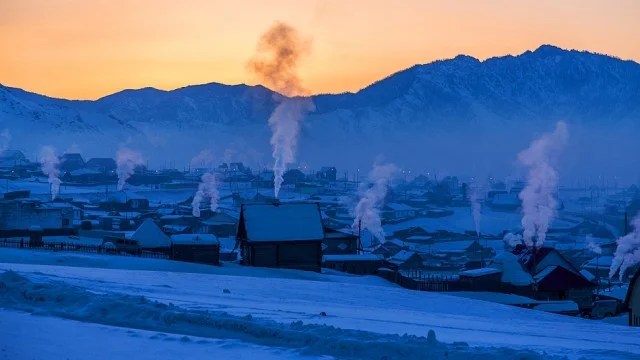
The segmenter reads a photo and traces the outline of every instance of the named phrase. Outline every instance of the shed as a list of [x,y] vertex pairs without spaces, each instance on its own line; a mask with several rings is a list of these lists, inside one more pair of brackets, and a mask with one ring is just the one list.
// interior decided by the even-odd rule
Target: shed
[[167,252],[171,246],[172,240],[150,219],[146,219],[131,236],[131,239],[138,241],[142,249],[149,250],[156,250],[164,252]]
[[346,254],[344,255],[324,255],[322,259],[323,263],[323,267],[353,274],[364,275],[372,275],[376,273],[378,269],[382,267],[385,261],[381,257],[371,254],[356,255],[350,254]]
[[214,265],[218,265],[220,258],[220,244],[215,235],[209,234],[180,234],[171,236],[172,250],[171,255],[171,259],[181,261],[207,264]]
[[320,272],[322,260],[322,243],[325,237],[319,205],[311,203],[289,203],[285,204],[276,203],[272,204],[242,204],[236,237],[240,245],[244,264],[252,266],[298,269]]
[[630,283],[624,303],[625,307],[629,309],[629,326],[640,327],[640,270],[637,270]]

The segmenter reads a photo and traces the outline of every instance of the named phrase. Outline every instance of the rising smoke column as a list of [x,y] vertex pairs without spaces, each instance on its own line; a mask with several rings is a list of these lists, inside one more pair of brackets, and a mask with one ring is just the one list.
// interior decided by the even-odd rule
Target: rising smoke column
[[586,240],[586,244],[587,250],[588,250],[597,255],[601,255],[602,253],[602,249],[599,244],[593,241],[593,239],[591,235],[587,235]]
[[259,41],[256,55],[248,62],[248,68],[259,77],[262,82],[284,96],[279,96],[275,99],[280,102],[268,121],[272,131],[272,136],[270,142],[273,148],[272,154],[275,161],[274,168],[274,192],[277,199],[283,180],[283,175],[286,170],[287,164],[294,163],[300,125],[299,123],[307,112],[315,110],[311,98],[303,97],[309,93],[302,87],[297,72],[297,67],[302,56],[308,52],[310,43],[301,39],[295,29],[285,23],[277,23],[264,34]]
[[50,185],[52,200],[55,200],[59,193],[61,182],[59,178],[60,172],[59,167],[60,161],[56,154],[55,148],[48,146],[44,146],[41,150],[40,154],[39,161],[41,165],[43,173],[48,176],[48,181]]
[[210,198],[210,208],[213,212],[218,208],[219,193],[217,188],[215,175],[210,173],[205,173],[201,178],[201,182],[195,195],[192,202],[192,213],[194,217],[200,217],[200,204],[204,198]]
[[530,147],[519,154],[519,162],[529,168],[526,187],[520,192],[519,197],[522,201],[523,216],[522,221],[523,231],[523,240],[528,247],[540,247],[544,243],[549,226],[556,213],[557,205],[555,193],[558,182],[558,175],[553,163],[566,143],[568,138],[567,125],[563,122],[557,122],[554,132],[545,134],[531,143]]
[[9,130],[7,129],[3,129],[5,130],[0,131],[0,155],[9,148],[9,146],[11,139],[11,135]]
[[467,190],[467,197],[470,202],[472,210],[472,214],[474,222],[476,233],[478,237],[480,234],[481,207],[479,199],[480,191],[477,185],[471,184]]
[[392,176],[398,169],[392,164],[378,165],[376,164],[368,176],[368,183],[364,184],[361,190],[361,197],[353,209],[354,221],[352,225],[353,230],[357,232],[361,224],[363,229],[368,229],[373,235],[377,239],[382,242],[385,240],[384,233],[381,222],[381,209],[388,190],[388,186]]
[[142,156],[139,152],[133,151],[129,149],[123,148],[118,151],[116,155],[116,159],[117,167],[116,172],[118,176],[118,181],[117,190],[122,191],[126,182],[134,173],[136,167],[143,164],[143,160]]
[[612,278],[619,269],[619,278],[621,282],[627,269],[639,263],[640,263],[640,213],[638,213],[632,221],[633,232],[621,237],[617,241],[617,246],[609,273],[609,278]]

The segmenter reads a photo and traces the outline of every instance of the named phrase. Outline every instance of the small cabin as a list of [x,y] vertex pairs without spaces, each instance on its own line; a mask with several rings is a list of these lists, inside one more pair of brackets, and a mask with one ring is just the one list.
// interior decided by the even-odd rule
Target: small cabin
[[296,269],[320,272],[322,263],[322,244],[325,237],[319,205],[311,203],[293,203],[281,204],[277,202],[272,204],[242,204],[236,239],[240,245],[243,264],[251,266]]
[[171,236],[172,249],[171,258],[173,260],[213,265],[218,265],[220,260],[220,244],[215,235],[209,234],[180,234]]

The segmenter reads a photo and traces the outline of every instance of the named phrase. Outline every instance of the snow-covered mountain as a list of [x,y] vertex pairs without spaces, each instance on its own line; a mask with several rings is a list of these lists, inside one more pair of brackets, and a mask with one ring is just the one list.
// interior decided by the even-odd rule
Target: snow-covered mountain
[[[298,158],[315,167],[328,164],[351,168],[368,168],[375,159],[380,157],[420,171],[428,169],[444,172],[455,172],[503,174],[512,170],[516,153],[541,132],[549,130],[556,120],[568,121],[571,137],[563,168],[575,176],[606,174],[637,179],[640,162],[634,157],[640,149],[636,140],[640,134],[640,64],[604,55],[565,50],[545,44],[534,51],[482,61],[466,56],[411,67],[377,82],[356,93],[313,96],[316,110],[304,120]],[[52,144],[62,150],[76,143],[89,156],[110,155],[122,144],[142,150],[151,161],[170,159],[186,163],[201,150],[209,149],[220,159],[236,159],[265,166],[270,160],[268,117],[276,105],[273,92],[261,86],[227,85],[213,83],[165,91],[150,88],[127,90],[93,101],[73,101],[51,98],[0,85],[0,128],[9,128],[13,136],[12,147],[22,148],[32,153],[41,145]]]

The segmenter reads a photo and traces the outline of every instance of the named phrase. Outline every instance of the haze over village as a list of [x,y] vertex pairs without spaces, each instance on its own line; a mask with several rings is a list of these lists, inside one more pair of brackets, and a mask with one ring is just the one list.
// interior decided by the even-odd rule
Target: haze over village
[[[346,15],[353,4],[318,2],[265,5],[244,1],[264,18],[246,27],[253,40],[248,54],[244,32],[236,34],[239,44],[226,42],[228,74],[212,64],[210,73],[241,78],[239,85],[212,82],[167,88],[181,73],[170,66],[145,87],[126,88],[146,76],[145,72],[111,76],[122,90],[110,94],[109,76],[120,64],[88,44],[101,44],[93,32],[111,26],[93,19],[142,15],[139,5],[66,3],[55,9],[39,0],[7,6],[7,39],[26,43],[0,62],[0,140],[0,318],[0,355],[7,359],[199,358],[324,359],[631,359],[640,356],[640,150],[640,54],[627,53],[624,41],[607,44],[632,58],[622,60],[616,52],[607,53],[584,19],[611,20],[611,12],[640,10],[634,2],[617,1],[615,5],[577,5],[571,36],[543,38],[584,45],[579,49],[538,42],[521,51],[488,54],[469,45],[469,51],[394,69],[354,91],[334,76],[335,88],[321,87],[313,72],[346,66],[356,75],[381,64],[368,46],[391,50],[404,40],[418,45],[429,40],[388,30],[375,46],[352,25],[378,34],[374,19],[394,12],[416,26],[425,26],[410,13],[427,11],[419,1],[395,5],[371,2],[368,25],[330,23],[349,42],[361,39],[360,47],[344,50],[342,66],[328,49],[326,21]],[[109,38],[115,50],[140,41],[156,60],[147,71],[154,71],[166,54],[150,44],[191,31],[191,24],[172,31],[152,18],[138,25],[131,39]],[[89,26],[85,37],[51,27],[67,57],[56,57],[45,47],[35,52],[30,25],[52,26],[38,14],[45,10],[75,27]],[[157,16],[205,25],[199,14],[212,10],[208,4],[158,2]],[[516,27],[521,37],[496,39],[513,45],[546,25],[555,35],[557,13],[547,19],[532,9],[531,28]],[[517,19],[521,5],[466,5],[491,19],[490,10]],[[223,18],[237,13],[236,5],[220,3],[216,11],[217,27],[233,29]],[[465,19],[464,11],[433,0],[429,11]],[[107,66],[88,80],[79,75],[98,58]],[[348,53],[361,50],[372,63],[353,67]],[[50,61],[55,62],[66,81],[54,87]],[[463,30],[449,34],[451,42],[478,39]],[[190,52],[176,44],[175,58],[185,62]],[[540,7],[565,11],[567,5],[542,2]],[[602,36],[614,37],[619,31],[613,24]],[[638,27],[619,14],[620,26]],[[83,64],[73,75],[71,58]],[[35,56],[41,65],[26,65]],[[304,22],[310,10],[316,20]]]

